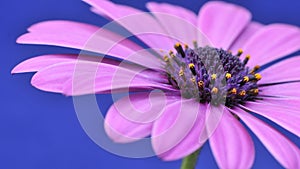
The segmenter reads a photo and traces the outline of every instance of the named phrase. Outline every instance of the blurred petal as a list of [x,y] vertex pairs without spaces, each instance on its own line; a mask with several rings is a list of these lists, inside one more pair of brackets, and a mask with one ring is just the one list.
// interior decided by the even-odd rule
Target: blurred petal
[[299,73],[300,75],[300,69],[299,65],[300,61],[300,56],[296,56],[285,60],[275,64],[263,70],[260,74],[261,74],[263,78],[260,81],[261,84],[271,83],[280,82],[293,81],[300,80]]
[[163,49],[168,51],[173,48],[175,41],[172,41],[159,23],[150,14],[128,6],[116,4],[110,1],[98,0],[83,0],[87,3],[96,8],[98,14],[102,14],[106,17],[110,18],[114,21],[118,23],[144,42],[145,43],[152,48],[157,49]]
[[233,110],[231,110],[231,111],[239,116],[246,124],[255,134],[260,140],[263,144],[277,160],[278,162],[282,164],[284,168],[299,168],[300,166],[300,153],[299,148],[279,132],[267,124],[244,111],[241,109],[237,108]]
[[129,89],[138,88],[143,89],[143,88],[147,89],[156,88],[161,89],[163,88],[168,89],[166,88],[172,89],[172,87],[156,82],[152,81],[152,79],[158,79],[163,80],[164,78],[157,72],[152,71],[152,72],[141,73],[132,71],[127,69],[112,65],[94,62],[79,60],[81,61],[76,61],[58,64],[43,69],[35,74],[32,79],[32,85],[42,90],[47,91],[63,93],[67,95],[78,95],[95,93],[108,92],[115,89],[125,89],[122,91],[129,91]]
[[260,89],[260,93],[261,95],[265,95],[274,97],[278,97],[295,98],[300,98],[300,92],[299,88],[300,84],[299,82],[295,82],[291,83],[287,83],[272,85],[266,86],[262,86],[258,89]]
[[[205,119],[205,114],[207,109],[207,105],[203,105],[201,104],[197,107],[199,107],[199,114],[198,114],[193,126],[187,134],[176,146],[172,148],[168,151],[159,155],[159,157],[163,159],[168,161],[181,159],[188,155],[189,155],[199,149],[203,144],[199,139],[201,135],[202,134],[203,134]],[[169,116],[173,116],[172,115],[170,111],[165,113],[169,115]]]
[[173,98],[167,98],[164,94],[160,93],[144,93],[140,94],[135,94],[127,96],[115,102],[109,109],[105,119],[105,129],[109,137],[116,142],[123,143],[132,142],[150,135],[153,123],[156,119],[160,117],[168,103]]
[[300,137],[300,124],[299,126],[300,118],[300,114],[298,109],[298,111],[279,105],[269,104],[266,102],[262,102],[258,103],[252,102],[247,102],[245,106],[240,106],[251,112],[253,112],[265,117],[271,120],[284,128]]
[[256,65],[263,65],[271,61],[275,60],[293,53],[300,49],[300,29],[294,26],[282,24],[272,24],[265,27],[261,29],[253,36],[249,40],[242,48],[246,54],[249,54],[253,57],[249,61],[247,65],[250,67],[254,67]]
[[84,50],[113,56],[128,60],[141,65],[147,66],[151,68],[160,69],[161,65],[157,57],[150,53],[145,51],[144,50],[143,55],[136,56],[132,58],[134,54],[137,55],[137,51],[144,49],[139,46],[131,41],[119,35],[108,30],[102,29],[98,27],[91,25],[69,21],[45,21],[32,26],[28,29],[30,32],[19,37],[17,41],[18,43],[27,44],[33,44],[50,45],[66,47]]
[[227,49],[231,46],[234,41],[246,26],[247,26],[251,19],[251,15],[249,11],[245,8],[224,2],[218,1],[212,1],[205,4],[201,9],[199,13],[198,25],[203,34],[204,34],[214,47],[219,48]]
[[158,20],[163,27],[168,33],[170,36],[183,43],[191,46],[193,45],[193,41],[196,40],[197,34],[197,18],[196,14],[189,10],[181,7],[165,3],[163,3],[149,2],[148,4],[147,2],[147,7]]
[[262,28],[263,28],[263,25],[260,23],[256,22],[252,22],[247,25],[247,26],[243,31],[237,38],[234,42],[230,49],[234,54],[245,45],[252,36],[254,36],[254,34]]
[[[161,118],[154,122],[152,133],[152,145],[154,150],[157,155],[165,160],[172,160],[179,159],[191,153],[196,150],[200,147],[199,141],[200,133],[203,127],[204,112],[206,111],[204,106],[200,104],[193,99],[189,100],[184,100],[175,102],[167,107]],[[189,143],[196,143],[194,144],[187,144]],[[197,125],[200,128],[196,128]],[[179,152],[184,154],[178,154]]]
[[246,130],[243,126],[238,120],[233,117],[227,109],[223,115],[221,120],[212,136],[209,139],[209,143],[217,163],[220,168],[233,169],[233,168],[237,169],[241,169],[250,168],[254,161],[255,151],[253,142],[250,136]]

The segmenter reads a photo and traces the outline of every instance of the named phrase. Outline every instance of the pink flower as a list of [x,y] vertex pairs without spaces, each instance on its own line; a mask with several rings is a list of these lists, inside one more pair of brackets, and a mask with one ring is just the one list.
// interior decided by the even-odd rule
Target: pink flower
[[[284,60],[269,67],[263,67],[268,63],[298,51],[300,47],[300,31],[298,27],[282,24],[263,25],[259,23],[251,21],[251,15],[248,10],[238,6],[218,1],[209,2],[202,7],[198,16],[187,9],[169,4],[148,2],[147,7],[154,15],[145,14],[140,10],[102,0],[84,0],[92,6],[92,11],[117,22],[151,48],[156,49],[162,49],[162,53],[155,53],[147,51],[141,51],[142,47],[114,32],[91,25],[69,21],[48,21],[36,24],[28,29],[29,33],[22,35],[16,42],[24,44],[38,44],[59,46],[87,50],[92,52],[101,53],[126,60],[122,62],[113,58],[98,58],[86,55],[79,57],[72,54],[55,54],[39,56],[25,61],[14,68],[11,73],[36,72],[31,81],[32,85],[41,90],[60,93],[67,95],[77,95],[93,93],[125,92],[129,89],[135,93],[121,99],[114,103],[107,113],[105,129],[108,135],[116,142],[124,143],[134,141],[151,135],[153,147],[158,156],[165,160],[174,160],[182,158],[196,151],[208,138],[213,153],[220,168],[250,168],[254,160],[254,145],[248,133],[240,121],[244,122],[248,128],[252,130],[274,157],[286,168],[300,168],[300,159],[299,148],[275,129],[251,114],[257,114],[267,118],[299,137],[300,133],[300,114],[297,108],[300,102],[299,77],[300,69],[298,65],[300,61],[300,56]],[[153,89],[159,89],[165,93],[149,92]],[[79,74],[74,73],[79,64]],[[175,52],[164,52],[171,50],[175,47]],[[74,82],[74,77],[81,80]],[[136,114],[141,111],[145,113]],[[110,50],[110,45],[114,45]]]

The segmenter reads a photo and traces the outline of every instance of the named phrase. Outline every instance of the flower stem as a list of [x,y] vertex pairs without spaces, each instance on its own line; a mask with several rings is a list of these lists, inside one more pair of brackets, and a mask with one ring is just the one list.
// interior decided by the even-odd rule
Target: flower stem
[[197,163],[198,157],[201,150],[201,148],[199,149],[193,153],[187,156],[182,160],[181,169],[195,169],[195,167]]

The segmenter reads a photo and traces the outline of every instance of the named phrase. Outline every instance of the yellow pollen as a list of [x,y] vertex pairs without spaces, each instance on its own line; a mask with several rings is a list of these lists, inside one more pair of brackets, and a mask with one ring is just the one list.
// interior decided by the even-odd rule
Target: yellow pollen
[[195,49],[198,48],[198,44],[196,40],[193,40],[193,44]]
[[214,87],[212,90],[212,93],[216,94],[217,92],[218,94],[218,88]]
[[227,79],[231,78],[231,74],[230,73],[226,73],[226,75],[225,75]]
[[169,52],[169,55],[175,54],[174,53],[171,49]]
[[186,44],[184,44],[184,48],[187,49],[190,47]]
[[260,93],[259,92],[259,89],[254,89],[253,93],[254,92],[256,94]]
[[203,81],[199,81],[198,84],[198,85],[201,89],[202,87],[203,89],[204,83]]
[[246,59],[250,60],[249,59],[252,57],[250,55],[246,55]]
[[214,80],[218,77],[217,76],[216,74],[212,74],[211,76],[212,80]]
[[251,71],[250,73],[252,74],[258,70],[259,68],[260,70],[260,66],[258,65],[256,65]]
[[183,76],[184,74],[184,72],[182,68],[181,68],[179,72],[179,76]]
[[236,88],[233,88],[231,91],[232,94],[237,94],[237,92]]
[[168,62],[169,60],[168,56],[166,55],[163,57],[165,62]]
[[253,76],[255,76],[256,80],[261,80],[262,76],[258,73],[257,73]]
[[247,76],[246,75],[243,79],[244,82],[248,82],[249,81],[249,77]]
[[175,44],[175,48],[182,46],[181,45],[179,42]]
[[195,67],[196,66],[192,63],[190,63],[189,66],[190,69]]
[[238,55],[240,56],[243,52],[243,50],[241,49],[238,50]]
[[191,79],[191,80],[194,84],[196,81],[196,79],[194,77],[192,78]]
[[243,90],[238,94],[241,96],[245,96],[246,95],[246,91],[244,90]]

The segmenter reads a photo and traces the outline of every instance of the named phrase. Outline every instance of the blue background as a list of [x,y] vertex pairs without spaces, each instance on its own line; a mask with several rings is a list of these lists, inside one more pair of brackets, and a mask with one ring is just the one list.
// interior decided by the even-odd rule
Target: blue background
[[[75,50],[44,46],[18,45],[14,42],[18,36],[26,32],[26,28],[35,23],[43,20],[62,19],[78,21],[89,23],[101,26],[108,21],[88,11],[90,6],[79,0],[44,0],[40,1],[34,0],[1,0],[0,5],[1,36],[0,43],[1,48],[0,75],[1,94],[0,121],[0,168],[11,169],[21,168],[24,169],[64,169],[68,168],[77,169],[102,169],[107,168],[111,169],[124,168],[175,169],[180,167],[180,161],[168,162],[163,162],[155,157],[144,159],[130,159],[116,156],[111,154],[100,148],[89,139],[82,129],[76,117],[72,103],[72,99],[58,94],[49,93],[37,90],[30,85],[31,74],[16,75],[12,76],[10,72],[13,67],[21,61],[40,54],[70,52],[79,52]],[[253,19],[266,24],[276,22],[283,22],[300,26],[300,0],[275,0],[253,1],[227,0],[249,8],[253,14]],[[279,164],[269,153],[257,139],[256,137],[252,135],[256,146],[256,158],[253,168],[282,168]],[[217,167],[208,145],[205,145],[200,157],[198,168],[215,168]],[[174,2],[171,0],[165,0],[168,2],[178,4],[197,12],[201,5],[207,1],[201,0],[178,0]],[[130,0],[126,1],[114,0],[116,2],[130,5],[140,9],[146,10],[144,6],[147,0]],[[299,146],[300,144],[299,138],[275,126]],[[100,96],[100,98],[105,99],[101,108],[104,112],[112,102],[107,96]]]

